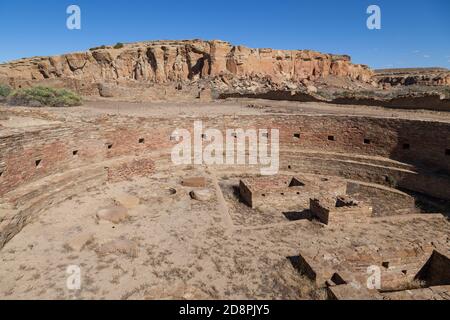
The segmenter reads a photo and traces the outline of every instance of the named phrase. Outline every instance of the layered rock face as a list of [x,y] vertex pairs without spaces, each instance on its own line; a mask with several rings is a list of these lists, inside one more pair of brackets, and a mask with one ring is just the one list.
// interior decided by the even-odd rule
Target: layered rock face
[[403,69],[383,69],[375,71],[374,80],[382,85],[401,86],[415,85],[436,86],[450,86],[450,71],[444,68],[405,68]]
[[312,81],[330,76],[343,77],[357,81],[369,82],[374,74],[367,66],[352,64],[349,56],[325,54],[307,50],[290,50],[252,49],[220,41],[186,40],[188,41],[159,41],[128,44],[118,49],[111,47],[92,49],[88,52],[67,54],[59,56],[24,59],[0,65],[0,82],[7,83],[14,87],[28,86],[36,83],[60,80],[67,86],[86,94],[98,94],[98,85],[107,82],[132,86],[143,84],[191,83],[204,79],[221,81],[222,89],[234,79],[256,81],[264,81],[276,86],[285,83],[299,83],[303,81]]

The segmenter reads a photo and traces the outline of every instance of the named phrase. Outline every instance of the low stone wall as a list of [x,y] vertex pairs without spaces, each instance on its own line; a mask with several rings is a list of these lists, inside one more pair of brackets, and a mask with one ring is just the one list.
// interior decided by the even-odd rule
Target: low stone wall
[[0,249],[12,238],[21,231],[24,226],[32,221],[39,213],[56,204],[82,192],[88,188],[96,186],[105,182],[107,177],[106,170],[100,166],[98,167],[69,170],[63,173],[57,174],[9,193],[0,203]]

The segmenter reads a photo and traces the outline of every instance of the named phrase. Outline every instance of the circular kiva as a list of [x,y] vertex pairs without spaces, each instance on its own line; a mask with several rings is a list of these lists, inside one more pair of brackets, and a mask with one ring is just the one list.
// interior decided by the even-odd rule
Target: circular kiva
[[[153,119],[148,122],[145,118],[113,117],[96,123],[89,122],[56,124],[14,132],[5,131],[1,136],[0,171],[0,194],[2,198],[1,210],[7,212],[2,217],[0,242],[2,246],[29,221],[32,216],[46,205],[72,194],[98,180],[120,180],[135,175],[148,175],[157,172],[156,162],[171,164],[170,149],[178,143],[172,134],[180,127],[193,131],[194,119]],[[436,198],[450,200],[450,180],[446,173],[450,171],[450,124],[445,122],[370,117],[318,115],[260,116],[244,116],[237,118],[231,116],[204,118],[202,124],[204,128],[233,129],[277,129],[279,133],[279,166],[282,171],[314,173],[379,184],[426,194]],[[232,171],[235,166],[227,165],[227,170]]]
[[[429,258],[428,246],[446,243],[448,226],[443,215],[421,214],[438,212],[450,201],[450,123],[446,120],[416,120],[411,117],[386,117],[383,112],[366,115],[264,113],[234,115],[202,112],[201,116],[133,114],[131,108],[126,115],[91,114],[94,109],[83,108],[54,110],[18,109],[5,112],[10,120],[1,120],[0,139],[0,249],[3,256],[2,272],[10,278],[0,283],[1,293],[24,297],[40,295],[36,290],[55,281],[66,282],[66,273],[55,266],[82,265],[84,272],[94,272],[97,285],[111,298],[227,297],[229,280],[235,286],[244,281],[239,275],[258,279],[247,287],[260,298],[300,298],[299,290],[312,284],[294,272],[286,257],[301,252],[306,260],[317,255],[319,249],[325,257],[342,250],[344,259],[352,261],[355,250],[362,250],[370,256],[387,252],[394,257],[405,257],[405,269],[400,269],[402,285],[417,273],[422,257],[418,252]],[[196,162],[196,156],[211,147],[214,132],[223,136],[224,150],[216,150],[217,163]],[[33,264],[37,271],[49,270],[49,277],[33,278],[32,269],[22,269],[26,276],[16,282],[11,271],[19,265]],[[193,147],[187,161],[181,164],[174,162],[173,150],[182,143]],[[244,164],[227,161],[227,152],[244,145]],[[253,154],[260,161],[262,149],[271,155],[270,162],[248,163]],[[192,272],[200,276],[179,284],[173,279]],[[84,298],[98,297],[96,291],[85,284],[90,290],[81,292]],[[111,259],[130,272],[115,276],[118,269]],[[276,169],[271,175],[263,175],[261,170],[271,165]],[[275,283],[269,291],[263,284],[267,276]],[[250,144],[252,132],[259,138],[257,146]],[[145,290],[141,276],[148,277],[150,289]],[[41,297],[54,297],[59,292],[50,290]],[[39,285],[29,292],[29,278]],[[315,279],[319,286],[330,280],[326,278]],[[398,260],[380,260],[385,266]],[[420,248],[409,248],[414,241]],[[249,133],[244,139],[238,132]],[[203,131],[195,132],[200,123]],[[241,297],[237,291],[232,297]],[[386,290],[396,291],[398,286]]]
[[[186,117],[165,118],[121,117],[115,116],[96,121],[54,122],[44,125],[1,130],[0,151],[0,249],[38,214],[50,206],[92,186],[107,182],[124,180],[134,176],[152,176],[160,170],[174,165],[171,161],[171,150],[179,141],[173,134],[181,128],[193,131],[195,119]],[[204,129],[212,128],[224,131],[228,129],[268,129],[267,142],[271,142],[270,129],[277,129],[279,133],[279,170],[285,174],[308,173],[337,177],[425,194],[438,199],[450,200],[450,123],[438,121],[428,121],[370,116],[313,115],[262,115],[253,115],[206,117],[201,118]],[[217,165],[210,166],[229,173],[252,171],[245,166]],[[175,187],[167,188],[166,193],[175,196],[179,193]]]

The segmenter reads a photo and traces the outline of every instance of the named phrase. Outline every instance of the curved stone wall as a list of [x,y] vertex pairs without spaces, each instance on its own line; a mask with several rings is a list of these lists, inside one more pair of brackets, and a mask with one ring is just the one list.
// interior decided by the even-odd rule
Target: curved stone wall
[[[450,188],[433,192],[434,186],[419,186],[421,177],[430,177],[439,182],[437,186],[448,185],[450,168],[450,123],[366,117],[320,116],[299,115],[293,116],[271,116],[251,116],[203,118],[203,127],[223,130],[235,128],[274,128],[279,129],[282,166],[292,162],[296,155],[288,153],[296,150],[303,153],[293,165],[303,170],[314,171],[321,170],[344,176],[351,174],[357,178],[380,182],[389,170],[395,171],[399,182],[404,181],[410,189],[450,199]],[[95,123],[85,122],[53,125],[20,130],[2,131],[0,138],[0,196],[28,183],[38,180],[52,174],[124,156],[134,155],[138,156],[157,150],[167,153],[168,162],[170,147],[176,143],[170,139],[171,134],[176,128],[192,130],[194,119],[180,118],[174,120],[149,118],[113,117],[96,119]],[[368,172],[373,172],[378,178],[368,178]],[[405,175],[415,177],[404,180]],[[431,182],[428,178],[423,181]]]
[[[437,198],[450,200],[450,123],[380,118],[318,115],[268,116],[223,116],[217,117],[164,119],[110,116],[82,122],[70,122],[12,130],[2,129],[0,136],[0,248],[37,215],[51,206],[87,188],[110,181],[119,181],[134,175],[147,175],[173,165],[170,161],[171,147],[177,143],[171,137],[174,130],[179,129],[193,130],[194,121],[202,120],[204,129],[215,128],[224,132],[228,129],[278,129],[280,134],[280,170],[286,173],[307,172],[316,174],[338,176],[353,180],[405,189],[430,195]],[[255,172],[255,166],[221,166],[222,170],[233,172]]]

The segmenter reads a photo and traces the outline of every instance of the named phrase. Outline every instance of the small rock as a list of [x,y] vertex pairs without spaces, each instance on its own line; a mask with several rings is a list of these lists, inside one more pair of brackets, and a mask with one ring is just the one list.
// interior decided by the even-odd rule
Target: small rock
[[183,186],[190,187],[200,187],[202,188],[206,186],[206,179],[203,177],[190,177],[192,178],[187,178],[183,179],[182,184]]
[[43,106],[42,103],[36,100],[31,100],[33,101],[30,101],[28,105],[31,107],[41,107]]
[[66,246],[70,249],[74,251],[81,251],[84,247],[86,245],[93,241],[94,237],[95,236],[91,233],[83,233],[73,238],[66,243]]
[[310,85],[308,86],[307,87],[307,91],[310,93],[317,93],[318,89],[314,86]]
[[128,210],[123,206],[116,205],[101,209],[97,212],[96,216],[99,220],[103,220],[111,222],[115,224],[119,223],[125,220],[128,216]]
[[213,195],[211,191],[206,189],[202,190],[195,190],[190,192],[190,194],[191,198],[200,201],[207,201],[211,199]]
[[138,245],[133,241],[125,239],[119,238],[121,239],[116,239],[108,242],[102,245],[99,250],[99,253],[103,255],[112,254],[122,254],[126,255],[130,257],[137,257],[138,253]]
[[287,87],[289,90],[293,90],[294,91],[298,89],[298,86],[296,84],[292,83],[288,83],[287,86]]
[[117,204],[121,205],[127,209],[131,209],[137,207],[140,203],[140,199],[134,196],[128,195],[124,195],[116,198],[115,201]]
[[99,83],[98,87],[99,93],[101,97],[114,97],[115,93],[114,94],[114,89],[112,85],[105,83]]

